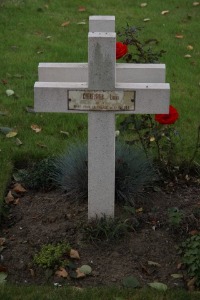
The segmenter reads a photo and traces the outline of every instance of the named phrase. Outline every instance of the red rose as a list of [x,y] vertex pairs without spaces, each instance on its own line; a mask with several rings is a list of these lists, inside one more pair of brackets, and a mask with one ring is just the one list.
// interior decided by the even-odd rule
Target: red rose
[[120,59],[122,57],[128,52],[128,48],[126,44],[124,44],[121,42],[116,42],[116,59]]
[[179,114],[177,110],[172,106],[170,104],[169,110],[169,114],[156,114],[155,117],[155,121],[159,122],[161,124],[171,124],[175,123],[178,118],[179,118]]

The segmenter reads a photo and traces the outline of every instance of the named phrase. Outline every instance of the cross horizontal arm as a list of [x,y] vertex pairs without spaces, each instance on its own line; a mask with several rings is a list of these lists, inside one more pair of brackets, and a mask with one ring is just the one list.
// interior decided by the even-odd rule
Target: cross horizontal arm
[[[44,82],[88,82],[88,63],[40,63],[38,68],[39,76],[39,81]],[[165,64],[138,64],[116,63],[116,82],[126,83],[143,83],[147,82],[150,83],[158,83],[165,82]]]
[[[117,113],[123,114],[132,113],[136,114],[143,113],[153,114],[158,113],[168,113],[169,107],[169,101],[170,87],[168,83],[117,83],[115,90],[118,91],[122,90],[125,91],[130,91],[130,90],[135,92],[135,111],[117,111]],[[75,112],[68,109],[68,91],[85,90],[88,88],[87,83],[71,83],[57,82],[59,83],[51,82],[36,82],[34,87],[35,93],[35,104],[34,108],[36,112]],[[87,110],[85,110],[81,112],[87,112]],[[82,111],[75,111],[80,112]]]

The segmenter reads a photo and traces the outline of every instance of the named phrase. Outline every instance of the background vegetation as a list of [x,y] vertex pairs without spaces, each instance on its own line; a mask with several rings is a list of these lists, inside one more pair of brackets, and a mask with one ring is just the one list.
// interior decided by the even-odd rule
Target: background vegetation
[[[175,124],[180,134],[180,140],[178,146],[178,159],[188,159],[193,151],[200,121],[199,115],[200,107],[199,95],[200,83],[199,73],[200,65],[200,42],[199,37],[200,25],[199,21],[200,13],[200,7],[189,0],[173,0],[163,1],[153,0],[142,6],[140,0],[109,0],[80,1],[48,0],[0,0],[0,117],[0,128],[10,127],[18,134],[10,138],[5,135],[5,131],[0,133],[0,203],[2,204],[6,191],[6,187],[10,180],[14,167],[20,167],[28,164],[31,159],[37,160],[60,153],[76,138],[82,139],[87,136],[87,115],[30,113],[30,109],[34,104],[33,86],[37,78],[38,62],[87,62],[87,48],[88,20],[90,15],[116,15],[116,30],[120,30],[127,22],[131,25],[142,27],[139,38],[144,39],[156,38],[159,42],[156,48],[166,50],[166,55],[162,57],[161,62],[165,63],[167,69],[166,80],[171,86],[171,102],[178,110],[180,114],[180,120]],[[20,299],[21,290],[16,290],[11,287],[4,295],[4,289],[0,292],[5,299],[13,299],[16,292],[16,299]],[[144,299],[152,299],[147,296],[157,299],[172,299],[170,293],[166,295],[154,294],[147,292]],[[128,297],[132,299],[129,294],[113,293],[109,296],[105,290],[106,299],[124,299],[117,296]],[[198,295],[191,295],[180,292],[175,299],[197,299]],[[37,299],[37,291],[30,289],[26,299]],[[89,299],[94,296],[94,289],[92,294],[81,295],[80,299]],[[42,130],[37,133],[30,127],[36,125]],[[15,94],[10,96],[6,95],[6,90],[13,90]],[[103,295],[96,291],[96,299],[101,299]],[[46,299],[46,292],[44,288],[44,296],[40,293],[40,299]],[[134,299],[143,299],[139,294],[134,296]],[[56,289],[55,299],[59,299]],[[200,162],[200,153],[196,160]],[[66,294],[63,290],[62,297]],[[79,299],[76,293],[75,299]],[[50,292],[53,300],[54,295]]]

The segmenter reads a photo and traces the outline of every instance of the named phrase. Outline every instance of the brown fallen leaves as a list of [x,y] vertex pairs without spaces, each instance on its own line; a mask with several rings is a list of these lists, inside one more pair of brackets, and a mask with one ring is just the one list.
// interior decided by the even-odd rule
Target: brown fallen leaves
[[15,204],[15,205],[19,204],[20,199],[21,195],[22,197],[26,191],[26,190],[20,183],[16,183],[12,189],[10,190],[5,198],[6,205],[7,204]]

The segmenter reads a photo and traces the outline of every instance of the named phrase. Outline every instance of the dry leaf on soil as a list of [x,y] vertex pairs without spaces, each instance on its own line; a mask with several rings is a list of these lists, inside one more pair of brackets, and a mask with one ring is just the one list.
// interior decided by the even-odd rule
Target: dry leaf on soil
[[5,198],[6,205],[7,204],[9,204],[14,202],[14,198],[11,191],[10,190]]
[[17,193],[25,193],[26,191],[26,190],[20,183],[16,183],[14,186],[13,191],[15,191]]
[[87,275],[85,273],[81,272],[79,268],[76,269],[77,278],[83,278]]
[[194,287],[196,280],[196,279],[194,276],[192,279],[187,282],[187,286],[189,290],[189,291],[193,291],[195,289],[195,285]]
[[79,259],[80,259],[80,258],[79,254],[77,250],[71,249],[70,252],[69,256],[71,257],[69,258]]
[[4,238],[0,238],[0,246],[3,246],[5,243],[6,239]]
[[68,272],[64,269],[66,268],[60,267],[59,270],[58,269],[55,273],[56,276],[66,278],[68,277]]
[[31,127],[31,129],[37,133],[38,133],[42,130],[38,125],[34,124],[32,124]]

